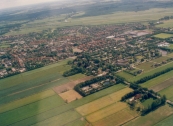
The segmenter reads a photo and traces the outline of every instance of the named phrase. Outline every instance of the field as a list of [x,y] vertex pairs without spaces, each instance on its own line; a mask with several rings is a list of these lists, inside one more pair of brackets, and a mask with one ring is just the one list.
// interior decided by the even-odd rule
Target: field
[[81,115],[75,111],[73,110],[69,110],[71,111],[68,111],[59,115],[48,119],[39,123],[34,124],[33,126],[57,126],[58,123],[58,126],[61,126],[73,121],[77,119],[81,118]]
[[164,20],[163,24],[160,24],[155,27],[161,27],[166,28],[173,27],[173,19],[165,21]]
[[144,72],[148,71],[154,68],[150,66],[154,65],[153,64],[152,62],[147,62],[143,63],[139,65],[135,66],[138,68],[144,70]]
[[80,94],[73,90],[69,90],[69,91],[59,94],[59,96],[63,99],[64,99],[65,102],[69,103],[75,100],[81,99],[82,97]]
[[171,62],[167,64],[161,66],[156,69],[154,69],[150,71],[149,71],[137,76],[134,78],[129,79],[128,81],[133,82],[138,80],[144,77],[152,75],[155,73],[159,72],[168,68],[172,67],[173,66],[173,62]]
[[146,108],[153,103],[154,99],[150,98],[151,99],[148,99],[143,102],[142,101],[142,105]]
[[173,78],[171,78],[167,80],[161,83],[160,83],[157,85],[153,87],[150,88],[156,92],[158,92],[173,85]]
[[78,79],[79,80],[71,81],[69,82],[59,86],[53,87],[53,90],[58,94],[62,93],[63,92],[68,90],[72,90],[74,87],[75,86],[78,84],[87,80],[89,80],[94,77],[90,76],[86,76],[86,77]]
[[0,113],[14,109],[20,107],[31,103],[34,102],[38,101],[51,96],[55,95],[55,92],[51,90],[46,90],[48,91],[44,91],[40,93],[32,95],[28,97],[21,99],[15,101],[4,105],[0,106]]
[[111,105],[106,107],[107,108],[104,108],[91,114],[86,117],[86,118],[89,122],[93,122],[92,123],[104,118],[113,114],[124,109],[128,107],[126,103],[121,102],[117,102],[117,103]]
[[103,108],[116,102],[120,100],[123,95],[127,93],[132,91],[132,89],[128,88],[123,89],[121,90],[111,94],[107,96],[101,98],[89,103],[84,105],[77,108],[76,109],[80,114],[84,116],[85,115],[87,115],[93,112],[98,111],[98,110]]
[[173,114],[173,109],[167,105],[163,106],[152,112],[144,116],[142,116],[136,119],[129,122],[130,123],[125,124],[125,126],[152,126],[159,122],[160,121],[161,121],[167,117],[168,116],[172,114]]
[[173,34],[161,33],[160,34],[154,35],[154,37],[162,39],[170,38],[173,37]]
[[[59,96],[55,95],[50,97],[49,97],[39,101],[35,102],[32,103],[18,108],[16,109],[14,109],[10,111],[5,112],[1,114],[0,115],[1,125],[7,125],[15,123],[15,122],[23,120],[23,119],[31,117],[38,114],[54,108],[62,105],[65,104],[64,102]],[[16,115],[17,113],[17,117]]]
[[116,113],[109,116],[107,116],[107,117],[93,123],[93,126],[113,126],[122,125],[124,123],[128,122],[128,121],[133,119],[134,118],[138,116],[135,112],[134,114],[134,111],[126,109],[122,110]]
[[167,73],[161,75],[146,82],[142,84],[142,87],[150,88],[150,89],[160,84],[160,83],[164,83],[166,81],[164,80],[169,80],[171,77],[172,79],[173,71],[171,71]]
[[123,71],[121,72],[119,72],[116,74],[126,79],[127,80],[131,78],[136,77],[132,75]]
[[171,126],[173,124],[173,120],[171,119],[173,119],[173,115],[170,116],[162,121],[156,124],[155,126]]
[[68,77],[69,80],[73,81],[81,79],[87,76],[83,74],[78,74]]
[[173,101],[173,86],[169,86],[171,87],[166,88],[163,90],[159,91],[159,94],[164,95],[166,95],[166,98],[172,101]]
[[157,63],[162,63],[162,61],[167,61],[165,60],[170,59],[168,57],[164,56],[161,57],[153,60],[151,61]]
[[[76,19],[77,14],[75,17],[75,15],[71,18],[68,19],[69,22],[64,22],[66,15],[62,15],[57,17],[45,18],[46,19],[37,20],[27,23],[21,27],[18,31],[12,31],[6,34],[7,35],[26,34],[32,32],[40,32],[43,30],[49,29],[50,28],[54,29],[60,27],[70,26],[81,25],[94,25],[111,24],[115,24],[115,23],[119,24],[131,22],[144,22],[153,20],[157,20],[165,16],[168,16],[173,14],[172,8],[162,9],[163,8],[158,8],[156,9],[151,9],[143,11],[137,11],[139,12],[131,11],[127,12],[125,11],[121,11],[110,14],[104,15],[95,16],[87,17],[77,17]],[[63,21],[58,21],[61,20]],[[161,12],[163,13],[160,13]],[[107,20],[108,19],[110,20]]]
[[173,44],[170,44],[171,45],[167,48],[172,49],[173,49]]
[[64,126],[90,126],[88,122],[83,118],[81,118],[77,120],[69,123]]
[[[39,122],[45,121],[45,120],[59,115],[68,111],[76,108],[83,105],[98,99],[115,92],[124,88],[125,88],[125,86],[121,84],[117,85],[116,85],[101,91],[88,96],[76,101],[72,102],[68,104],[66,104],[59,106],[54,107],[54,109],[51,109],[42,113],[35,115],[31,117],[26,118],[20,121],[13,123],[13,126],[26,125],[30,125],[35,124]],[[1,121],[1,117],[0,119]]]

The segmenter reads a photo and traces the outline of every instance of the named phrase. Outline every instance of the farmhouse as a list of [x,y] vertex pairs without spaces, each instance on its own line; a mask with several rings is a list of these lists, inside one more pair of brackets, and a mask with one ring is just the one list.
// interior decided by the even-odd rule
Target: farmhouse
[[163,43],[159,43],[158,46],[159,47],[169,47],[170,45],[170,44],[166,42],[161,42]]

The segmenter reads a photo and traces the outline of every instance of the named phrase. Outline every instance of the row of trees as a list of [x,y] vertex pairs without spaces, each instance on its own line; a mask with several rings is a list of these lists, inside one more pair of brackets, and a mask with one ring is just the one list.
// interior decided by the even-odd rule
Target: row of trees
[[169,67],[171,68],[168,68],[159,72],[155,73],[152,75],[147,76],[142,78],[139,80],[133,83],[138,84],[140,84],[145,82],[156,77],[166,73],[173,70],[173,67]]

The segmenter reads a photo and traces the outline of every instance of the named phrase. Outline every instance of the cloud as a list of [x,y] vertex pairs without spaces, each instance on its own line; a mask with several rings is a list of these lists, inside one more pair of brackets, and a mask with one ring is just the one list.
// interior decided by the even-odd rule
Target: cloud
[[32,4],[41,3],[55,1],[63,1],[61,0],[0,0],[0,9],[8,8],[13,7],[19,6]]

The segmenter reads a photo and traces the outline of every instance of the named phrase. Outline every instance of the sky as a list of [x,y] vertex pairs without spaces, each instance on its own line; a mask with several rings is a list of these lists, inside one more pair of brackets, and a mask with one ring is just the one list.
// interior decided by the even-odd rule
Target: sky
[[42,3],[46,2],[59,1],[64,1],[62,0],[0,0],[0,9],[2,9],[14,7],[26,5],[33,4]]

